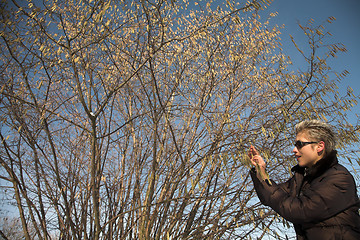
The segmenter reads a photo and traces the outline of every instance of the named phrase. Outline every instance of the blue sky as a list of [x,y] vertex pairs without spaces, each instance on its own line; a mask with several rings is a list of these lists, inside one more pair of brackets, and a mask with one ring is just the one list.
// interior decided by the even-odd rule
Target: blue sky
[[[330,32],[333,36],[332,41],[339,42],[344,44],[348,51],[339,55],[337,59],[334,61],[335,65],[330,65],[339,72],[346,69],[350,73],[339,86],[341,92],[345,91],[348,86],[352,87],[356,95],[360,96],[360,39],[360,0],[274,0],[272,4],[266,9],[266,12],[277,12],[278,14],[273,20],[273,22],[280,25],[285,23],[285,27],[282,31],[282,38],[283,48],[286,54],[293,58],[295,67],[301,68],[301,62],[296,63],[296,50],[293,46],[290,39],[289,34],[293,35],[300,43],[302,33],[297,24],[299,22],[305,25],[309,19],[314,19],[316,25],[324,23],[328,17],[332,16],[337,19],[331,24],[326,25],[326,30]],[[356,123],[355,113],[360,115],[360,104],[353,109],[354,119],[350,119],[350,122]]]

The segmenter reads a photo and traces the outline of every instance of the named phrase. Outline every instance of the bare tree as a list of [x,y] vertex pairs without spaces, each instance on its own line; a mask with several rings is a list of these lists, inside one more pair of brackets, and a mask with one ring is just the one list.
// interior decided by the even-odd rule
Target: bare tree
[[293,162],[283,149],[290,146],[291,127],[294,122],[311,117],[326,118],[337,125],[345,140],[339,147],[345,149],[350,144],[359,141],[358,126],[349,126],[343,114],[350,109],[349,102],[355,103],[356,97],[349,94],[341,98],[334,90],[346,71],[333,80],[327,59],[346,49],[339,44],[327,44],[328,33],[320,26],[301,26],[309,38],[309,52],[298,48],[308,62],[309,68],[303,72],[290,72],[291,61],[280,50],[280,30],[260,21],[258,13],[268,1],[254,1],[250,3],[230,2],[216,7],[209,3],[196,5],[192,10],[187,1],[57,1],[45,0],[40,3],[13,0],[1,9],[1,106],[1,145],[0,150],[1,178],[12,185],[11,199],[17,206],[25,239],[247,239],[251,236],[260,238],[268,233],[279,239],[283,238],[276,229],[281,221],[275,213],[259,204],[249,179],[246,152],[250,143],[263,150],[266,158],[274,158],[268,171],[280,180]]

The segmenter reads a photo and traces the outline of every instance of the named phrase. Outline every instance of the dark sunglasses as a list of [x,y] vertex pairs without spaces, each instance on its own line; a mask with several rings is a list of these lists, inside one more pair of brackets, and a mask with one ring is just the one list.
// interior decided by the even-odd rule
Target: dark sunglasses
[[296,147],[299,149],[305,146],[306,145],[316,143],[318,142],[303,142],[299,140],[295,142],[294,145]]

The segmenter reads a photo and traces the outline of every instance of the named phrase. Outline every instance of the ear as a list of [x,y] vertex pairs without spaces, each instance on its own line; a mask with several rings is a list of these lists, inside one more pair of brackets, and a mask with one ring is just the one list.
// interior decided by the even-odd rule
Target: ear
[[325,145],[324,141],[321,141],[318,143],[317,152],[320,153],[325,150]]

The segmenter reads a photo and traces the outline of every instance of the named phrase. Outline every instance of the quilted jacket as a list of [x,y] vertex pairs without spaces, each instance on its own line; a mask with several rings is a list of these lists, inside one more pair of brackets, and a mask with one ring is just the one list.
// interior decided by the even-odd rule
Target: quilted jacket
[[338,240],[342,239],[347,240],[360,240],[360,221],[359,210],[360,202],[357,193],[356,185],[353,177],[345,167],[339,164],[336,155],[336,151],[334,151],[328,156],[320,160],[312,167],[308,169],[302,168],[297,165],[292,168],[293,175],[287,182],[277,185],[272,179],[270,184],[268,180],[263,181],[258,178],[254,168],[250,171],[254,184],[255,189],[260,200],[264,205],[269,206],[285,219],[293,223],[298,240]]

